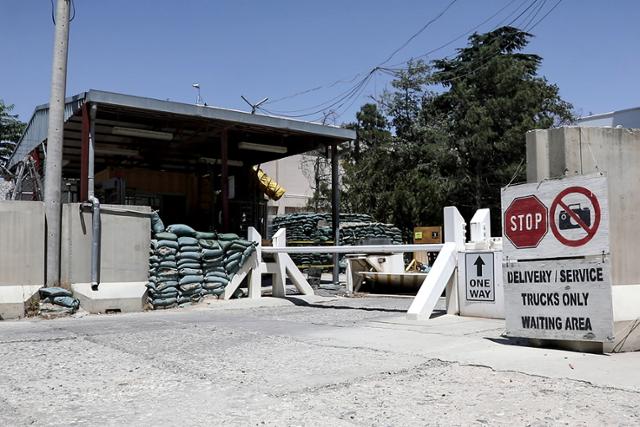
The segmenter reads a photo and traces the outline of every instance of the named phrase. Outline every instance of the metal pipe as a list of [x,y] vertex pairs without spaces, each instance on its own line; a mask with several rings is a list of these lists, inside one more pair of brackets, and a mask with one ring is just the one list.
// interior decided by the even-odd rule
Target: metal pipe
[[[338,147],[337,143],[333,143],[331,147],[331,172],[332,177],[331,181],[332,189],[332,212],[333,238],[335,247],[339,245],[340,210],[340,197],[339,174],[339,166]],[[339,259],[338,254],[336,251],[333,256],[333,283],[337,285],[339,282]]]
[[95,175],[95,122],[97,111],[97,105],[93,103],[90,107],[89,114],[90,118],[89,125],[89,134],[88,155],[87,194],[89,202],[94,197]]
[[265,253],[287,253],[291,254],[310,253],[323,253],[346,254],[371,254],[375,253],[379,254],[388,253],[400,253],[420,251],[437,252],[442,249],[443,244],[409,244],[405,245],[364,245],[342,246],[287,246],[283,247],[263,246],[261,250]]
[[92,217],[92,235],[91,258],[91,278],[90,276],[91,288],[94,291],[98,291],[100,280],[99,274],[100,272],[101,238],[101,232],[100,205],[99,201],[95,196],[91,196],[88,202],[80,205],[81,208],[91,207]]

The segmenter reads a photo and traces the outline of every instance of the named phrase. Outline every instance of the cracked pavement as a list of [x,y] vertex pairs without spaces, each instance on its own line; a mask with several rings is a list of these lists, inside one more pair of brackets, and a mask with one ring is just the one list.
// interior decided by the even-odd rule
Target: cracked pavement
[[632,353],[606,356],[527,347],[502,338],[503,321],[442,316],[421,323],[404,320],[410,298],[370,298],[340,298],[308,301],[294,297],[288,305],[217,309],[218,302],[181,309],[141,313],[44,320],[7,321],[0,323],[0,425],[9,425],[329,425],[550,425],[639,424],[640,420],[640,356]]

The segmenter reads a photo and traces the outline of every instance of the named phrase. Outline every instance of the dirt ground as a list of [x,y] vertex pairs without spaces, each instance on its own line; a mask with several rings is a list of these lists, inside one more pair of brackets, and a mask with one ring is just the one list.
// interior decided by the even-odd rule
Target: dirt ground
[[[540,375],[541,366],[531,370],[502,369],[470,362],[452,361],[457,356],[464,360],[465,342],[486,345],[488,351],[510,351],[506,357],[523,357],[525,350],[488,340],[484,336],[500,336],[500,328],[495,323],[472,332],[451,326],[425,333],[419,325],[390,330],[384,321],[401,316],[410,304],[410,298],[339,298],[312,303],[296,300],[285,306],[217,310],[215,302],[190,308],[131,314],[81,316],[54,320],[7,321],[0,323],[0,425],[289,425],[330,426],[520,425],[640,425],[640,375],[635,371],[627,374],[639,377],[624,386],[573,379],[556,374]],[[538,355],[553,357],[553,362],[566,368],[568,376],[580,369],[580,360],[611,362],[586,355],[540,349]],[[397,332],[408,336],[410,341],[389,342]],[[434,356],[433,349],[453,358]]]

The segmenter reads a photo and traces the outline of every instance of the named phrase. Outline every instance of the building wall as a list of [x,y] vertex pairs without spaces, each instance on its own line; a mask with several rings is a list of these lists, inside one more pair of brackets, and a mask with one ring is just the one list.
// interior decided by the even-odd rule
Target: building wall
[[583,117],[576,120],[576,125],[583,127],[612,127],[635,128],[640,128],[640,107],[611,112],[609,113],[599,114]]
[[608,178],[608,185],[610,245],[612,257],[612,279],[614,285],[627,285],[640,284],[640,264],[637,260],[637,239],[640,234],[640,170],[640,129],[633,129],[598,127],[566,127],[554,129],[529,131],[526,135],[527,149],[527,182],[536,182],[549,178],[555,178],[567,175],[589,174],[599,172],[605,173]]
[[[269,216],[282,215],[298,211],[305,211],[308,201],[313,197],[313,182],[314,178],[313,161],[315,156],[305,155],[296,155],[282,159],[267,163],[261,165],[261,168],[272,178],[286,190],[285,194],[280,200],[276,201],[270,200],[268,203]],[[325,167],[324,174],[331,173]]]

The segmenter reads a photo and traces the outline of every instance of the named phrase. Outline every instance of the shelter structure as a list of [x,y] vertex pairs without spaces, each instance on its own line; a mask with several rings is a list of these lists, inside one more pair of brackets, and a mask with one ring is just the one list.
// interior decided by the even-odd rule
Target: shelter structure
[[[254,167],[266,162],[322,148],[331,154],[333,165],[333,201],[334,219],[338,214],[338,145],[356,138],[354,131],[337,127],[202,105],[196,105],[95,90],[90,90],[65,100],[64,144],[62,169],[64,202],[84,202],[94,193],[102,203],[126,205],[146,205],[158,210],[166,223],[184,222],[202,230],[241,231],[251,226],[266,233],[266,200],[259,187]],[[46,161],[46,147],[48,108],[46,104],[37,107],[7,166],[15,170],[26,159],[39,165]]]

